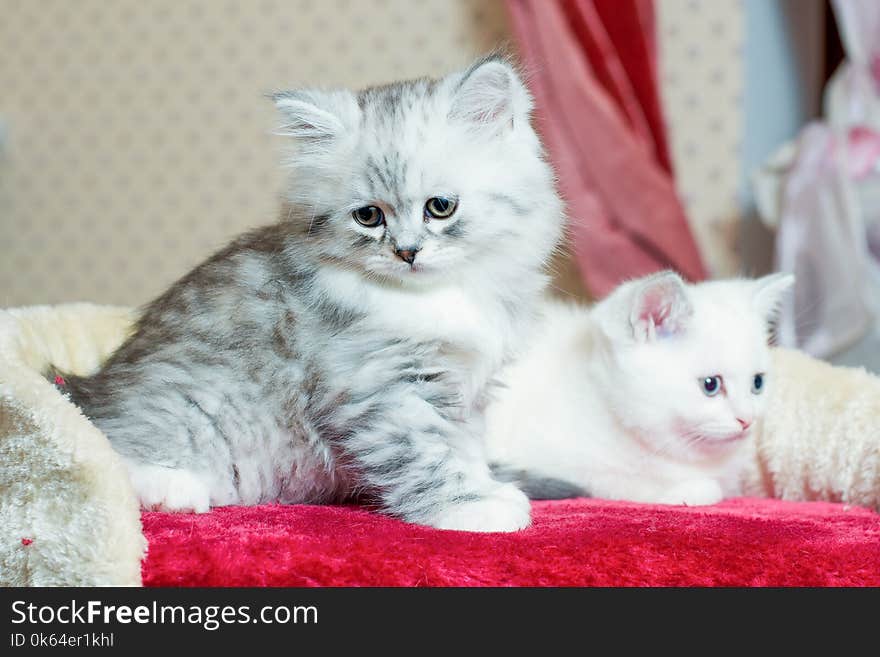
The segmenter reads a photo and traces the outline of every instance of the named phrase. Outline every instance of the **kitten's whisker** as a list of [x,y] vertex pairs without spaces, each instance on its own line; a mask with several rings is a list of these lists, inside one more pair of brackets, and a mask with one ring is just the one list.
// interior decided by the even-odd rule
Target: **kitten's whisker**
[[311,236],[313,225],[317,215],[317,210],[313,208],[309,222],[309,225],[307,231],[307,236]]
[[548,287],[558,292],[563,295],[567,296],[572,299],[578,300],[581,298],[572,292],[564,289],[552,283],[548,283]]

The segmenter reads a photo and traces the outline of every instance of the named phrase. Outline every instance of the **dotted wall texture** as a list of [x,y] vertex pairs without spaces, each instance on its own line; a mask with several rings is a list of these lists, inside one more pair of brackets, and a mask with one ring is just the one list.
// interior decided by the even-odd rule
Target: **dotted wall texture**
[[737,237],[740,215],[738,195],[742,152],[744,65],[744,3],[740,0],[661,0],[657,6],[661,91],[678,190],[705,262],[714,276],[728,276],[738,273]]
[[[81,300],[129,305],[142,304],[243,229],[275,221],[282,177],[278,162],[282,138],[270,135],[278,120],[265,92],[304,85],[359,86],[457,69],[478,54],[510,41],[502,0],[89,0],[0,0],[0,172],[0,307]],[[720,218],[734,215],[739,80],[740,2],[661,1],[659,33],[674,159],[698,238]],[[562,260],[557,286],[578,293],[569,264]]]

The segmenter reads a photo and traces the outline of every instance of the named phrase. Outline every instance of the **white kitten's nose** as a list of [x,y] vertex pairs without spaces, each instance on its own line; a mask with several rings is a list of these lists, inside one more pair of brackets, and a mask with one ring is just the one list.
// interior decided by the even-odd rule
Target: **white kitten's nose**
[[752,424],[754,420],[748,419],[737,418],[737,420],[741,426],[743,431],[747,430]]

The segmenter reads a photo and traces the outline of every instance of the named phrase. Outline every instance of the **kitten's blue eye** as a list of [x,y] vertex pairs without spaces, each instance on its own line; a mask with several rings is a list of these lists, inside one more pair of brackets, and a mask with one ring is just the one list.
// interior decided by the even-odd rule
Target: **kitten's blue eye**
[[759,394],[763,391],[764,385],[764,373],[759,373],[754,376],[753,380],[752,391],[755,394]]
[[384,223],[384,214],[382,210],[375,206],[366,206],[352,211],[352,217],[360,224],[366,227],[376,227]]
[[722,387],[722,377],[717,375],[716,376],[706,377],[701,380],[701,387],[704,393],[708,396],[714,396],[720,392]]
[[444,219],[450,217],[455,212],[457,205],[455,200],[443,197],[432,197],[425,203],[425,211],[426,217],[430,217],[440,219]]

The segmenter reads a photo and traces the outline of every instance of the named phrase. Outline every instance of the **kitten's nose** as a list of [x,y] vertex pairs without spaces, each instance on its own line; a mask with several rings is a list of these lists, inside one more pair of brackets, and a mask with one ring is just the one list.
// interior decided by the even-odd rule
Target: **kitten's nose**
[[747,430],[751,425],[752,424],[752,420],[748,420],[740,418],[737,418],[737,420],[740,424],[742,428],[743,431]]
[[395,252],[397,256],[409,264],[412,265],[415,259],[417,253],[420,249],[416,247],[407,247],[402,249],[396,247]]

